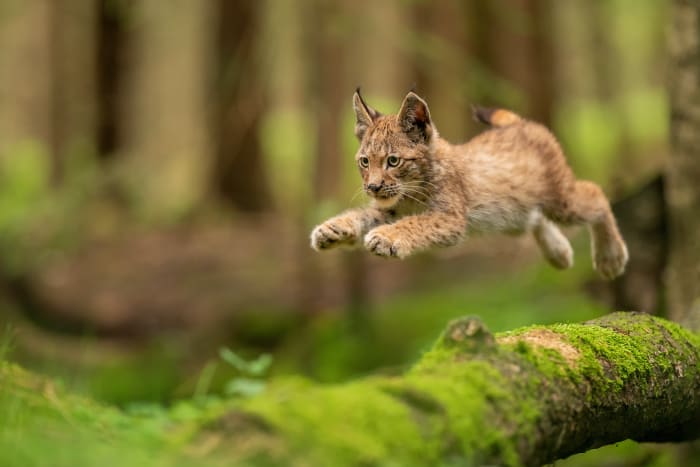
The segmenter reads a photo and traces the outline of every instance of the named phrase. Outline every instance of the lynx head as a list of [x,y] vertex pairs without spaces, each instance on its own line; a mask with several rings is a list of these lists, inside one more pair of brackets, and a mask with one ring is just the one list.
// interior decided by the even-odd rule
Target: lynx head
[[412,91],[407,94],[397,115],[383,115],[365,103],[358,88],[354,95],[353,103],[356,116],[355,134],[360,141],[360,147],[356,155],[356,160],[363,180],[365,192],[374,199],[377,207],[389,209],[405,198],[423,202],[428,191],[431,162],[431,144],[437,136],[437,132],[432,122],[427,104],[424,100]]

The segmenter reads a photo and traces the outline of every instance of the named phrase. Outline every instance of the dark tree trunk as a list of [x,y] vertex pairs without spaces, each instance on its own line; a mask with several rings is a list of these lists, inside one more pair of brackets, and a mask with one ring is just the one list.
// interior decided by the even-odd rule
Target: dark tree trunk
[[[473,122],[471,115],[471,104],[475,102],[469,94],[471,88],[466,84],[470,63],[469,54],[467,50],[467,30],[464,24],[467,17],[467,4],[455,1],[443,2],[418,2],[413,9],[413,29],[420,42],[435,44],[434,48],[414,48],[412,60],[417,92],[428,99],[432,115],[438,117],[440,133],[447,140],[456,143],[467,140]],[[404,92],[408,89],[399,89]]]
[[[318,99],[316,106],[316,121],[318,130],[317,153],[315,160],[314,193],[314,202],[320,202],[337,199],[341,191],[342,183],[343,153],[340,136],[341,120],[351,104],[352,84],[347,83],[347,62],[343,53],[343,37],[326,27],[321,26],[313,30],[309,43],[314,45],[314,63],[315,69],[313,86],[317,89]],[[343,7],[342,2],[329,3],[317,2],[313,20],[316,24],[325,25],[334,21]]]
[[631,255],[624,274],[611,282],[598,279],[589,282],[588,288],[596,298],[602,299],[613,310],[635,310],[659,315],[664,313],[663,277],[668,257],[668,216],[664,192],[665,178],[658,175],[631,194],[613,203],[612,207],[621,232],[626,242]]
[[50,75],[50,106],[48,110],[50,121],[49,146],[51,157],[51,181],[54,186],[60,186],[71,166],[69,159],[78,155],[91,154],[95,153],[95,124],[97,84],[96,62],[96,28],[97,4],[96,0],[65,0],[61,2],[49,2],[51,9],[48,26],[51,74]]
[[[498,2],[474,2],[471,15],[473,24],[471,40],[474,55],[487,72],[516,86],[523,98],[524,108],[518,109],[530,118],[549,125],[552,120],[554,89],[554,74],[551,19],[549,0],[518,0],[510,3],[513,9],[512,14],[504,15]],[[505,105],[499,100],[499,95],[486,95],[487,104]]]
[[216,156],[214,166],[214,185],[219,194],[240,210],[247,212],[257,212],[269,210],[272,205],[259,137],[259,126],[265,103],[260,66],[257,62],[256,39],[260,23],[260,2],[234,2],[227,0],[219,0],[217,4],[218,23],[215,64],[215,117]]
[[111,158],[120,148],[121,131],[119,117],[120,113],[119,108],[123,90],[123,82],[125,61],[124,56],[127,50],[127,43],[126,24],[131,10],[126,3],[107,0],[99,0],[97,24],[97,89],[98,99],[97,122],[97,151],[100,158],[107,159]]
[[700,86],[700,56],[697,43],[700,14],[700,3],[677,0],[673,4],[670,44],[672,77],[670,81],[671,111],[671,133],[672,155],[668,163],[666,191],[670,221],[670,254],[666,280],[670,317],[695,329],[700,329]]

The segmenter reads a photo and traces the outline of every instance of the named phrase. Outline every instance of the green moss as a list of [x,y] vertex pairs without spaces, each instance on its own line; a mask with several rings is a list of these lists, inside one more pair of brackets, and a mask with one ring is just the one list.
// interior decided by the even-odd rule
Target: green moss
[[[265,396],[244,403],[239,409],[268,421],[272,430],[291,442],[294,450],[307,458],[312,464],[321,462],[328,465],[386,464],[388,458],[397,465],[439,465],[451,458],[466,459],[477,465],[495,461],[509,465],[518,465],[515,437],[533,430],[540,411],[536,405],[523,403],[522,395],[512,391],[501,371],[490,362],[482,359],[467,360],[457,349],[438,345],[424,356],[416,367],[400,378],[372,378],[346,384],[324,387],[310,385],[300,394],[297,385],[276,384]],[[496,419],[508,416],[510,424],[506,430]]]
[[[556,467],[585,467],[605,465],[614,466],[676,467],[681,459],[675,458],[674,453],[679,452],[667,445],[646,443],[641,444],[629,440],[588,451],[556,462]],[[686,465],[698,465],[689,459],[684,459]]]
[[[507,347],[521,355],[547,376],[566,377],[577,383],[584,381],[593,389],[602,391],[611,390],[618,393],[632,377],[637,381],[648,381],[649,386],[654,386],[654,381],[649,378],[658,367],[672,374],[674,363],[687,357],[688,352],[694,353],[700,341],[700,337],[685,330],[677,324],[642,313],[614,313],[593,322],[581,324],[556,324],[549,326],[532,326],[501,334],[500,338],[522,336],[533,332],[545,330],[559,334],[580,353],[574,368],[570,367],[557,350],[541,348],[534,349],[521,341]],[[665,342],[669,344],[659,346],[657,342]]]
[[512,344],[502,344],[502,351],[512,351],[529,363],[535,367],[540,375],[534,375],[532,376],[539,379],[541,374],[549,378],[558,378],[569,377],[575,379],[578,377],[577,373],[570,368],[561,353],[553,349],[533,346],[524,341],[520,340]]
[[428,465],[438,459],[436,447],[427,442],[413,418],[410,407],[399,398],[382,389],[375,379],[361,381],[329,387],[310,386],[300,393],[293,387],[278,383],[262,398],[258,398],[245,403],[242,407],[246,413],[259,415],[291,442],[291,446],[299,455],[329,465],[370,464],[396,458],[396,454],[400,453],[400,458],[415,464]]
[[[21,460],[23,465],[38,465],[47,458],[34,452],[39,445],[58,450],[55,465],[105,465],[103,459],[117,459],[120,465],[141,465],[155,456],[158,465],[181,465],[193,461],[184,451],[206,447],[212,439],[221,446],[196,463],[200,465],[216,465],[216,460],[257,465],[378,465],[387,466],[448,465],[452,463],[518,465],[519,456],[536,444],[536,430],[557,429],[555,421],[547,419],[546,400],[584,393],[599,405],[621,391],[638,391],[635,400],[670,389],[675,378],[697,378],[698,368],[677,369],[680,362],[697,362],[700,338],[667,321],[645,315],[616,314],[582,325],[567,324],[525,328],[498,336],[499,345],[495,345],[492,335],[475,319],[462,319],[451,323],[436,344],[411,370],[399,377],[374,377],[326,387],[301,378],[278,379],[263,394],[253,399],[217,402],[207,409],[187,400],[171,408],[153,407],[129,414],[64,392],[59,386],[9,365],[0,365],[0,463]],[[553,345],[538,345],[538,340],[552,338]],[[60,451],[59,446],[82,446],[79,452],[69,447]],[[39,436],[51,438],[42,445]],[[530,341],[516,339],[529,334]],[[121,453],[128,448],[128,459]]]
[[[183,412],[180,406],[171,411],[163,407],[138,415],[133,415],[108,405],[66,392],[61,386],[52,380],[38,376],[6,362],[0,362],[0,461],[0,465],[45,466],[67,467],[96,465],[105,466],[132,466],[145,465],[174,467],[196,464],[201,466],[224,465],[219,458],[210,455],[205,459],[194,459],[186,452],[191,438],[183,439],[178,436],[185,424],[181,421],[175,424],[177,412]],[[202,411],[195,416],[203,420],[207,413]]]
[[[444,361],[440,366],[421,365],[411,372],[403,379],[402,384],[421,392],[429,394],[446,410],[443,416],[444,431],[451,434],[458,442],[462,455],[478,464],[490,460],[478,458],[477,453],[491,453],[495,458],[508,465],[517,464],[517,455],[514,444],[507,433],[495,423],[489,423],[503,414],[518,414],[520,417],[511,428],[514,432],[521,432],[525,427],[532,426],[532,422],[537,416],[539,412],[524,410],[519,403],[517,394],[507,390],[506,380],[500,371],[490,362],[478,359],[468,361],[448,356],[449,360]],[[432,359],[437,356],[433,352]]]

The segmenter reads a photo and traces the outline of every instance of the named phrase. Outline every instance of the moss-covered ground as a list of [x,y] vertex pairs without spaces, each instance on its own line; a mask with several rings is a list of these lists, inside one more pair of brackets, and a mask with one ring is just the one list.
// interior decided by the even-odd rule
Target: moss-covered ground
[[225,459],[211,454],[207,451],[199,452],[197,444],[191,442],[191,433],[196,431],[221,404],[211,403],[207,405],[184,401],[169,408],[145,405],[141,411],[134,409],[128,411],[68,392],[56,381],[30,373],[11,363],[3,362],[0,367],[0,466],[20,467],[133,466],[147,466],[224,465]]
[[[404,455],[392,465],[406,465],[409,458],[414,465],[453,465],[445,452],[454,449],[456,459],[473,449],[490,450],[509,461],[516,454],[501,442],[500,434],[474,424],[469,417],[445,416],[443,406],[457,407],[459,412],[479,414],[477,391],[505,411],[513,406],[512,394],[503,393],[498,374],[478,362],[441,366],[438,371],[429,364],[431,357],[441,361],[448,348],[428,351],[449,320],[462,315],[479,315],[493,332],[539,323],[561,323],[552,328],[575,343],[586,342],[587,334],[569,323],[598,317],[607,311],[580,293],[580,273],[562,274],[541,267],[496,281],[436,287],[386,301],[372,317],[368,334],[358,333],[337,314],[319,322],[302,335],[291,338],[276,357],[274,376],[264,399],[245,400],[246,412],[264,417],[265,423],[221,416],[242,402],[211,394],[199,394],[197,398],[170,399],[166,404],[134,400],[125,404],[126,396],[120,393],[118,407],[107,402],[95,402],[89,389],[97,385],[37,377],[9,363],[0,364],[0,465],[16,466],[259,465],[276,465],[292,450],[301,454],[298,466],[331,452],[343,459],[351,451],[364,453],[367,462],[384,456],[388,440],[401,438]],[[556,463],[564,466],[604,465],[604,460],[649,460],[635,465],[675,465],[674,454],[655,446],[622,443]],[[550,362],[550,372],[566,377],[566,355],[555,349],[542,349],[526,343],[513,343],[513,350],[539,364]],[[596,345],[593,353],[622,352],[641,368],[649,362],[635,361],[636,349],[617,346],[618,335],[610,333],[611,344]],[[265,437],[269,423],[286,427],[297,445],[281,445],[272,437]],[[315,379],[339,383],[330,389],[291,375],[302,368]],[[330,421],[322,443],[304,429],[310,425]],[[110,394],[109,385],[124,386],[123,382],[100,379],[98,395]],[[446,372],[468,383],[463,386],[440,384]],[[445,433],[447,442],[439,445],[427,443],[428,434]],[[369,370],[382,375],[379,389],[373,378],[353,379]],[[379,423],[371,414],[371,408],[381,407],[381,414],[393,423]],[[526,327],[517,331],[498,334],[498,339],[530,332],[537,327]],[[291,394],[308,399],[308,404],[284,404]],[[535,408],[521,413],[523,425],[536,416]],[[400,378],[390,376],[404,372],[422,356],[424,361]],[[260,452],[260,442],[269,456],[248,458],[248,453]],[[231,438],[236,438],[236,451],[227,447]],[[367,427],[360,437],[353,426]],[[72,395],[77,383],[84,394]],[[618,381],[605,381],[613,391]],[[592,374],[600,371],[590,359]],[[125,370],[117,374],[128,379],[130,373]],[[269,404],[269,398],[277,398],[277,404]],[[319,390],[326,394],[320,404]],[[419,418],[420,424],[406,423]],[[593,356],[585,354],[582,362]]]

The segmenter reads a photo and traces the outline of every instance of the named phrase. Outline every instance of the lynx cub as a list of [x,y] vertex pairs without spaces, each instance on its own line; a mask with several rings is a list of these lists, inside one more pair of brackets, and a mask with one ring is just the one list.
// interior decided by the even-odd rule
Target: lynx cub
[[573,253],[570,244],[557,225],[587,224],[591,233],[593,265],[603,278],[612,279],[623,274],[628,257],[626,245],[619,232],[607,199],[600,187],[589,181],[576,180],[555,137],[542,125],[526,120],[507,110],[475,108],[475,117],[493,127],[464,144],[452,145],[439,136],[425,101],[412,91],[407,94],[397,115],[382,115],[364,102],[358,89],[354,95],[356,119],[355,133],[361,144],[355,158],[371,203],[367,208],[349,210],[317,226],[311,233],[311,246],[317,250],[361,243],[370,251],[379,256],[403,258],[430,247],[454,245],[467,234],[485,232],[523,233],[530,230],[546,258],[555,268],[565,269],[573,265]]

